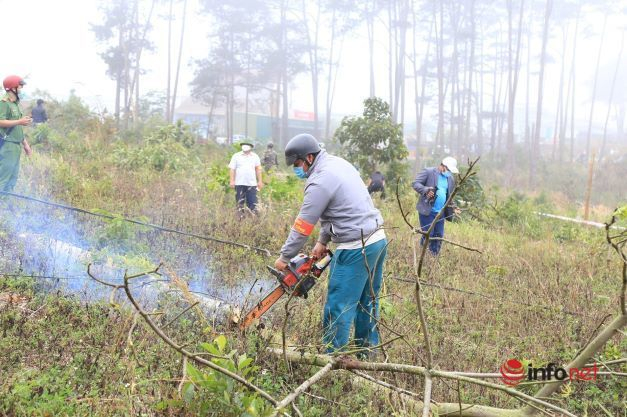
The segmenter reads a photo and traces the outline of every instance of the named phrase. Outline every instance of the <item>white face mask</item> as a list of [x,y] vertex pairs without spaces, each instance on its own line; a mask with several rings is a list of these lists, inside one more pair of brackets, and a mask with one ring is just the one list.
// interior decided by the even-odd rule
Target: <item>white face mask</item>
[[242,151],[247,152],[251,150],[253,148],[249,145],[242,145]]

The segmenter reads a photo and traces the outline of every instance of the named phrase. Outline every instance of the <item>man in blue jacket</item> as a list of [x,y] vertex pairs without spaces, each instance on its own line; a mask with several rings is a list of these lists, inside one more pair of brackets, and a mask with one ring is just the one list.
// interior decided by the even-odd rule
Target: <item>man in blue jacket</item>
[[319,237],[311,254],[317,258],[323,257],[330,241],[337,245],[331,265],[327,297],[323,319],[323,340],[329,353],[343,350],[349,343],[351,325],[355,327],[354,343],[359,347],[373,348],[379,345],[378,327],[379,307],[378,296],[382,282],[387,243],[381,213],[375,207],[366,187],[355,168],[345,160],[327,153],[313,136],[301,133],[290,140],[285,148],[286,164],[292,166],[296,175],[305,180],[304,201],[288,237],[281,250],[281,255],[275,262],[275,268],[285,270],[290,259],[299,253],[319,220],[321,225]]
[[[455,187],[455,180],[452,174],[458,174],[457,161],[455,158],[449,156],[444,158],[438,167],[432,167],[423,169],[417,176],[412,185],[413,189],[419,194],[419,200],[417,204],[417,208],[419,215],[419,219],[422,231],[426,232],[434,221],[436,216],[443,208],[451,193]],[[459,212],[451,203],[444,209],[444,213],[436,223],[430,235],[431,238],[442,238],[444,235],[444,220],[451,221],[453,216]],[[436,239],[429,242],[429,250],[434,255],[438,255],[441,247],[441,240]],[[425,239],[423,235],[420,244],[424,244]]]

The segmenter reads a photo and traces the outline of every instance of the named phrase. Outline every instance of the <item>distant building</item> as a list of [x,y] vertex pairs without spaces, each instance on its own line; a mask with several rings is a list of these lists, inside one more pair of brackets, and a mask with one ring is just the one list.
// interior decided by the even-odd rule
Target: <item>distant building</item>
[[[208,106],[190,97],[182,100],[181,105],[176,108],[174,114],[174,120],[182,120],[191,125],[196,126],[198,134],[206,138],[226,142],[227,131],[225,111],[224,107],[212,109]],[[238,105],[233,114],[233,136],[246,135],[250,138],[263,143],[272,139],[277,140],[280,130],[281,118],[277,118],[265,113],[259,108],[252,107],[252,110],[247,113]],[[290,137],[300,133],[314,133],[313,112],[292,111],[288,120],[288,131],[286,137]]]

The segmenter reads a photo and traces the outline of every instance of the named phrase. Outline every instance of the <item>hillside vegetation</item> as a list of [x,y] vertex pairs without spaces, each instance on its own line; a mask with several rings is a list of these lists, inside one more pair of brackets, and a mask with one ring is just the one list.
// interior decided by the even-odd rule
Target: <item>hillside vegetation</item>
[[[279,399],[317,371],[318,367],[286,363],[265,348],[281,346],[285,315],[284,303],[277,304],[263,320],[264,325],[244,333],[196,308],[177,318],[194,297],[183,284],[192,276],[211,276],[209,294],[219,294],[269,276],[265,269],[275,258],[234,246],[160,232],[116,219],[102,219],[5,196],[0,231],[0,354],[0,415],[9,416],[241,416],[268,415],[273,407],[257,394],[212,369],[187,363],[145,324],[119,291],[109,300],[110,288],[93,283],[86,275],[87,262],[134,274],[152,270],[163,261],[163,278],[180,279],[178,292],[164,292],[150,308],[163,313],[152,317],[177,341],[191,351],[215,354],[214,362],[239,374]],[[479,181],[463,196],[470,204],[460,220],[446,225],[446,238],[481,252],[446,245],[439,259],[427,258],[423,289],[424,307],[436,369],[493,373],[510,357],[538,365],[568,362],[619,310],[622,262],[606,243],[604,230],[541,218],[534,213],[539,210],[571,215],[580,209],[565,191],[555,195],[549,188],[530,194],[490,186],[496,164],[479,162]],[[182,125],[164,125],[155,120],[125,135],[115,136],[111,121],[93,116],[76,98],[51,108],[51,124],[37,128],[33,159],[24,160],[16,193],[118,216],[128,217],[171,228],[264,248],[276,255],[285,238],[301,203],[302,182],[280,170],[265,179],[260,215],[239,220],[234,208],[234,194],[228,187],[227,160],[233,149],[196,143],[190,129]],[[425,352],[415,297],[414,251],[418,237],[404,222],[390,183],[387,201],[375,200],[383,214],[390,240],[381,307],[381,333],[388,362],[423,365]],[[304,416],[336,416],[415,415],[421,410],[406,396],[393,395],[347,371],[338,371],[335,378],[325,378],[294,402]],[[54,261],[19,244],[12,209],[21,226],[61,223],[66,228],[46,227],[55,239],[64,240],[71,229],[90,252],[82,275],[92,284],[83,291],[64,291],[63,277],[47,279],[20,269],[27,258]],[[579,416],[626,415],[627,379],[604,374],[595,383],[565,383],[553,402]],[[326,282],[319,282],[307,300],[292,300],[286,328],[287,343],[311,354],[321,351],[321,315]],[[471,384],[436,381],[433,390],[433,399],[512,408],[522,404],[499,392]],[[627,357],[627,339],[619,332],[594,357],[598,364]],[[413,375],[372,372],[373,377],[421,394],[423,380]],[[399,186],[399,199],[413,225],[417,220],[409,174]],[[615,195],[596,210],[597,220],[606,221],[625,195]],[[264,295],[257,287],[241,304],[248,307]],[[538,388],[535,384],[517,388],[532,395]],[[627,364],[612,367],[615,372],[627,373]],[[568,172],[557,182],[567,184]]]

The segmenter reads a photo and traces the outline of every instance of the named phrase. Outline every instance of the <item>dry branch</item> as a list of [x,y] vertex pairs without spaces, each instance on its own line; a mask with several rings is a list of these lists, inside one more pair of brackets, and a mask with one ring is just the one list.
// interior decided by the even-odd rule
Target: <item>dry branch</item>
[[315,374],[312,377],[305,381],[290,394],[287,396],[275,406],[275,411],[272,416],[276,416],[278,412],[294,401],[298,396],[304,392],[310,387],[321,379],[332,370],[332,363],[329,363],[322,368]]
[[[458,375],[453,372],[437,370],[419,366],[395,363],[362,362],[345,356],[337,358],[327,355],[317,355],[288,350],[285,354],[291,362],[325,367],[332,363],[332,370],[343,369],[347,370],[380,371],[405,373],[424,376],[428,373],[434,378],[441,378],[460,381],[504,392],[515,398],[527,401],[536,405],[562,414],[571,417],[576,417],[566,410],[538,398],[533,397],[506,386],[483,381],[473,378]],[[523,416],[522,410],[511,410],[491,408],[492,414],[483,414],[487,416]],[[280,349],[267,348],[268,352],[279,357],[284,357],[284,352]],[[467,414],[463,413],[462,417],[477,416],[481,414]],[[459,403],[452,403],[455,407],[459,412]],[[473,405],[465,405],[465,407],[476,407]]]
[[[185,349],[183,345],[179,345],[166,334],[152,319],[149,313],[144,311],[132,294],[129,285],[129,280],[153,273],[157,273],[161,265],[151,272],[129,276],[125,273],[124,278],[124,282],[122,286],[128,299],[134,308],[149,326],[164,342],[189,360],[206,366],[229,377],[243,385],[249,389],[256,392],[276,407],[278,402],[271,395],[239,375],[228,370],[212,362],[190,352]],[[89,275],[101,284],[112,287],[116,287],[118,285],[106,282],[96,278],[90,273],[88,268]]]
[[419,394],[414,392],[409,391],[405,389],[395,386],[384,381],[379,380],[373,377],[366,373],[355,370],[350,370],[350,372],[356,375],[373,383],[381,386],[400,394],[403,394],[415,398],[420,398]]

